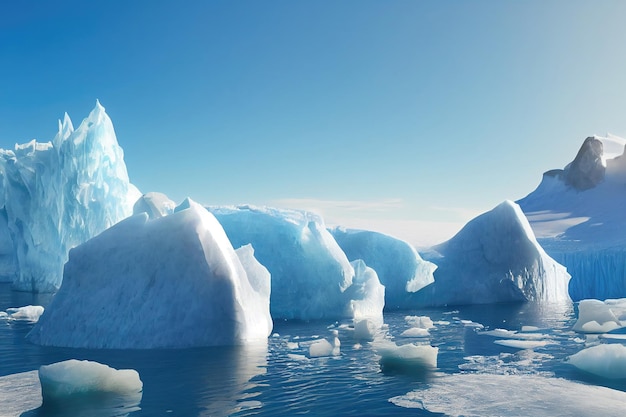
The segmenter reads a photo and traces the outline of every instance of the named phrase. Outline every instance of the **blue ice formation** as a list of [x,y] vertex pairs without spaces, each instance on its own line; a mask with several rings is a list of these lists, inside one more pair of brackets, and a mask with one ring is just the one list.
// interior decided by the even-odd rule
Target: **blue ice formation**
[[415,307],[415,295],[419,290],[434,282],[433,273],[438,266],[430,262],[423,260],[412,245],[402,240],[378,232],[352,229],[335,228],[329,230],[350,261],[362,259],[367,265],[375,270],[381,283],[385,288],[385,309],[407,309]]
[[[272,290],[271,299],[271,314],[274,319],[290,319],[357,318],[361,311],[369,311],[377,317],[382,314],[384,300],[377,296],[380,292],[377,276],[367,273],[355,280],[355,271],[346,256],[325,226],[321,217],[309,212],[265,207],[240,206],[236,207],[208,207],[224,228],[234,247],[252,244],[255,249],[255,256],[271,273]],[[367,308],[363,303],[371,303]]]
[[63,283],[52,302],[28,336],[31,341],[40,345],[92,348],[179,348],[200,346],[235,345],[267,340],[272,328],[269,306],[270,276],[268,271],[254,259],[252,247],[245,247],[236,253],[216,218],[199,204],[187,199],[174,213],[160,218],[150,219],[146,213],[137,214],[120,222],[70,251],[69,260],[65,266]]
[[538,187],[518,203],[527,217],[540,244],[551,257],[565,266],[572,277],[569,284],[569,294],[574,301],[589,298],[603,299],[626,297],[626,221],[624,215],[626,204],[626,157],[624,153],[626,140],[611,135],[590,137],[585,140],[575,159],[563,169],[547,171]]
[[59,131],[52,141],[41,143],[34,140],[26,144],[18,145],[12,150],[0,150],[0,273],[8,280],[13,281],[14,289],[37,292],[55,292],[61,284],[63,268],[69,249],[87,240],[131,214],[133,204],[140,194],[130,182],[123,159],[123,151],[117,142],[113,124],[98,101],[92,112],[75,131],[67,113],[59,126]]
[[477,304],[503,302],[534,301],[552,301],[557,302],[569,300],[567,288],[570,277],[565,268],[549,257],[538,243],[528,222],[518,205],[510,201],[505,201],[489,211],[471,220],[450,240],[434,247],[434,252],[429,255],[438,267],[434,274],[435,284],[423,291],[424,303],[432,305]]

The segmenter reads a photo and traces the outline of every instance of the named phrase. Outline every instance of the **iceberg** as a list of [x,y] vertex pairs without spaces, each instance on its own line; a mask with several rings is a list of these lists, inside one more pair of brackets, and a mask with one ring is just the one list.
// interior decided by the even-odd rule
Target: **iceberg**
[[244,205],[235,207],[208,207],[222,225],[234,247],[252,244],[255,250],[255,258],[271,272],[272,291],[271,298],[271,314],[274,319],[335,319],[371,316],[382,317],[383,299],[379,298],[382,291],[377,276],[364,265],[358,264],[359,273],[356,278],[353,266],[325,226],[321,217],[310,212]]
[[181,348],[203,346],[247,344],[258,341],[266,342],[272,328],[269,306],[270,277],[266,269],[254,261],[252,247],[236,252],[215,217],[194,201],[187,199],[172,214],[151,220],[146,213],[139,213],[120,222],[70,251],[69,260],[65,266],[63,284],[53,300],[27,337],[36,344],[54,346],[93,348]]
[[143,386],[137,371],[130,369],[118,370],[97,362],[85,360],[81,361],[73,359],[39,367],[38,373],[42,389],[43,405],[53,402],[67,401],[68,397],[100,393],[112,393],[123,394],[127,393],[138,394],[140,399]]
[[565,268],[549,257],[538,243],[528,222],[518,205],[510,201],[505,201],[490,211],[475,218],[466,224],[460,232],[448,241],[434,247],[429,256],[437,259],[430,259],[439,266],[434,274],[435,282],[433,286],[421,291],[418,295],[423,295],[423,303],[433,305],[477,304],[503,302],[540,301],[550,301],[557,302],[569,300],[568,291],[568,282],[570,277]]
[[15,145],[14,150],[0,150],[0,244],[0,274],[13,277],[13,285],[16,290],[39,292],[54,292],[61,286],[63,267],[70,249],[96,235],[132,213],[132,206],[141,193],[130,183],[123,159],[123,149],[118,145],[112,122],[98,101],[92,112],[75,131],[67,113],[59,126],[59,130],[53,141],[41,143],[34,140],[22,145]]
[[334,228],[330,232],[350,261],[362,259],[367,265],[375,270],[381,283],[385,288],[385,309],[407,309],[415,307],[415,293],[434,282],[433,273],[438,266],[422,259],[413,246],[402,240],[378,232],[352,229]]
[[626,195],[623,191],[626,184],[626,157],[624,153],[626,140],[612,135],[590,137],[585,140],[574,160],[563,169],[556,169],[545,172],[541,182],[536,189],[518,202],[526,216],[539,242],[549,255],[567,268],[572,277],[569,284],[569,294],[574,301],[592,298],[601,299],[626,297],[626,222],[623,215],[623,209],[626,205]]
[[619,344],[601,344],[584,349],[573,355],[568,358],[568,363],[583,371],[597,375],[604,378],[613,379],[626,379],[626,346]]

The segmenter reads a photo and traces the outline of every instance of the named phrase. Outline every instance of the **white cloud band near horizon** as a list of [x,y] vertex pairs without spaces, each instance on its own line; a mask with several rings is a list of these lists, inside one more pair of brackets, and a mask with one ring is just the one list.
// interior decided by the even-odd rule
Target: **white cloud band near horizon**
[[[329,228],[338,226],[349,228],[371,230],[388,234],[407,241],[418,248],[426,248],[442,242],[454,236],[467,222],[483,211],[456,207],[413,207],[401,198],[392,198],[377,200],[337,200],[306,198],[284,198],[272,200],[271,204],[279,207],[311,211],[321,215]],[[453,220],[444,220],[440,218],[453,217]],[[425,210],[431,213],[427,216],[423,215]]]

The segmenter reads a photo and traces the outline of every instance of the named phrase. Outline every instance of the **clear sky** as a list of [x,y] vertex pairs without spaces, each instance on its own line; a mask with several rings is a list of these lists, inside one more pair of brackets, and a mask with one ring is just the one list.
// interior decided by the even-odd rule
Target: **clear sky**
[[626,137],[626,1],[444,1],[149,1],[22,1],[0,2],[0,148],[30,140],[51,141],[57,130],[56,122],[67,110],[76,127],[99,99],[112,118],[132,182],[144,192],[160,190],[179,202],[187,195],[204,204],[260,204],[320,211],[329,223],[379,230],[398,235],[420,245],[450,237],[467,220],[507,199],[519,199],[538,186],[542,172],[568,164],[586,136],[607,132]]

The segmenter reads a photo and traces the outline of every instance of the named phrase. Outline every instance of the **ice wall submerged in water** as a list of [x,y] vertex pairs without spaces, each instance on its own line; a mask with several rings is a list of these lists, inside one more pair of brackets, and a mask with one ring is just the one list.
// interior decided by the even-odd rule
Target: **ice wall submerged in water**
[[141,194],[129,181],[122,150],[118,144],[111,120],[98,101],[95,108],[75,131],[67,113],[63,121],[59,123],[59,131],[52,142],[41,143],[34,140],[22,145],[16,145],[14,150],[0,150],[0,200],[11,240],[12,251],[8,249],[8,241],[5,236],[2,240],[0,262],[10,270],[11,256],[14,252],[16,267],[13,272],[14,289],[37,292],[54,292],[61,286],[63,265],[67,260],[68,252],[71,248],[89,239],[132,213],[132,205]]

